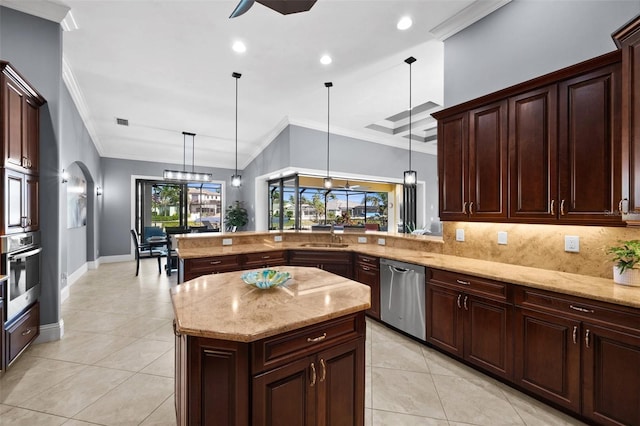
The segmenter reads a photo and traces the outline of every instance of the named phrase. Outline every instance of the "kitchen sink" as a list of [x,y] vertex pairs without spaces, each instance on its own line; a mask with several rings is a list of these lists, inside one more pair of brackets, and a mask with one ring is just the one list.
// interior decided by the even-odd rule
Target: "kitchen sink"
[[348,247],[348,244],[342,243],[305,243],[300,246],[305,247],[314,247],[333,248],[343,248]]

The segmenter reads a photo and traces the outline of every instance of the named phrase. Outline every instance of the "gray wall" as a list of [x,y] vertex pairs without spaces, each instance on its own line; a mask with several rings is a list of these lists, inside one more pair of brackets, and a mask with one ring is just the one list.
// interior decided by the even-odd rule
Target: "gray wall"
[[59,246],[59,205],[60,195],[59,164],[61,109],[62,61],[62,39],[61,30],[58,24],[9,9],[0,6],[0,58],[9,62],[46,98],[47,103],[40,111],[40,217],[43,252],[42,261],[43,265],[41,304],[41,324],[57,323],[60,317],[59,306],[59,283],[60,269]]
[[[100,212],[101,218],[99,227],[100,241],[99,256],[111,256],[130,255],[132,248],[132,242],[130,232],[132,221],[132,196],[131,192],[132,184],[132,176],[161,177],[165,169],[182,170],[182,165],[118,159],[102,157],[101,162],[103,185],[103,194],[101,198]],[[227,203],[231,193],[230,178],[235,170],[229,169],[195,167],[196,171],[209,172],[213,173],[214,180],[224,180],[226,184],[222,200]]]
[[451,106],[603,54],[617,49],[610,36],[613,32],[640,12],[640,0],[606,1],[600,0],[592,1],[584,0],[578,1],[566,0],[550,1],[514,0],[485,18],[445,41],[444,66],[444,94],[445,106]]

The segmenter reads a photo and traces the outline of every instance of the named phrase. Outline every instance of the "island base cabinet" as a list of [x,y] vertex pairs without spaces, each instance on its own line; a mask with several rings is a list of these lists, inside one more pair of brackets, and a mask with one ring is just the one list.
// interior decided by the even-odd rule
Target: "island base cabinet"
[[585,322],[583,340],[583,415],[600,424],[609,425],[640,425],[640,403],[638,399],[640,394],[640,336],[622,332],[590,324]]

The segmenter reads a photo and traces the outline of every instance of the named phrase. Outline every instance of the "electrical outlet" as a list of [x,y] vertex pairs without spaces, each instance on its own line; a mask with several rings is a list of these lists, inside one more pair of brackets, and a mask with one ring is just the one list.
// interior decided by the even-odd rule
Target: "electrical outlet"
[[503,231],[499,231],[497,234],[497,241],[499,245],[507,245],[507,232]]
[[386,244],[386,240],[383,238],[378,238],[378,245],[380,245],[384,246]]
[[464,229],[460,228],[458,229],[456,229],[456,241],[462,242],[465,241],[465,234]]
[[276,235],[278,236],[274,236],[274,242],[282,242],[282,236],[280,235]]
[[232,244],[232,239],[230,238],[224,238],[222,241],[222,245],[225,246],[233,245]]
[[568,252],[579,252],[579,236],[565,236],[565,251]]
[[358,237],[358,243],[367,243],[367,238],[365,237]]

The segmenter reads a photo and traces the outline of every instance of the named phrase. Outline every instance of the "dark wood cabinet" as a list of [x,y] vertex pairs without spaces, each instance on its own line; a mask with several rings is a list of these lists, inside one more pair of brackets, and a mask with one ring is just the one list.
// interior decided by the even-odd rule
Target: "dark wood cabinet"
[[6,366],[10,365],[15,358],[38,336],[40,331],[39,326],[39,301],[32,305],[16,319],[6,326],[6,343],[5,354]]
[[506,284],[455,273],[437,270],[433,270],[427,285],[427,342],[432,344],[485,370],[505,378],[511,378],[513,373],[512,330],[512,306],[509,302]]
[[330,251],[308,250],[291,250],[289,253],[289,265],[294,266],[305,266],[316,267],[345,277],[351,279],[353,278],[353,263],[352,259],[353,255],[351,251]]
[[438,140],[437,149],[439,192],[439,199],[440,219],[444,221],[466,220],[468,218],[467,207],[468,181],[468,114],[467,111],[438,119]]
[[5,287],[7,279],[6,276],[0,280],[0,372],[4,370],[5,366],[5,357],[4,359],[5,351],[5,331],[3,325],[6,319],[5,315]]
[[380,320],[380,273],[379,258],[375,257],[358,254],[355,254],[354,279],[359,282],[368,285],[371,290],[371,308],[366,311],[368,315],[376,319]]
[[243,269],[265,268],[270,267],[286,265],[287,263],[287,252],[284,250],[275,251],[252,253],[247,253],[242,256],[242,261]]
[[192,258],[180,259],[179,282],[187,281],[203,275],[227,272],[242,270],[241,259],[238,255],[226,255],[224,256],[217,256],[198,258]]
[[3,211],[4,219],[2,222],[3,234],[17,233],[22,232],[39,230],[39,205],[38,201],[39,193],[39,176],[25,174],[11,169],[6,168],[1,170],[3,175],[2,197],[5,201]]

